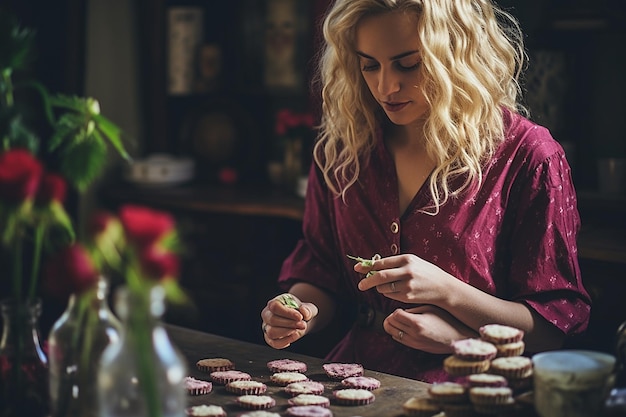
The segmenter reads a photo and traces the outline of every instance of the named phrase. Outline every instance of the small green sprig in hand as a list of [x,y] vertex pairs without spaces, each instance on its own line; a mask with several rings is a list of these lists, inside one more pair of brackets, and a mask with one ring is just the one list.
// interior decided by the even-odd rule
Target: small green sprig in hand
[[[379,254],[375,254],[371,259],[368,259],[356,256],[346,255],[348,258],[356,261],[360,262],[362,266],[367,267],[371,267],[373,266],[375,261],[381,259],[381,257]],[[367,278],[373,275],[377,272],[372,270],[367,273],[365,277]]]
[[294,297],[290,294],[283,294],[278,297],[279,301],[284,305],[291,308],[297,309],[301,306],[299,304]]

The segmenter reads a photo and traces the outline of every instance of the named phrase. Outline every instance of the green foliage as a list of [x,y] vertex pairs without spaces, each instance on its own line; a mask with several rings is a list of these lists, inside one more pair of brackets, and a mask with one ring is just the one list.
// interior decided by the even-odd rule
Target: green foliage
[[13,71],[27,69],[34,60],[33,48],[35,40],[35,31],[31,29],[20,27],[15,17],[1,10],[0,11],[0,70],[4,76],[10,76]]
[[[46,161],[60,167],[61,172],[72,186],[80,192],[84,192],[102,173],[106,162],[108,145],[112,146],[124,159],[131,160],[124,146],[122,130],[116,125],[100,113],[100,107],[98,101],[92,98],[86,98],[61,94],[51,94],[48,89],[36,80],[29,79],[29,66],[33,61],[34,31],[27,28],[22,28],[14,18],[0,10],[0,69],[2,76],[0,80],[0,129],[1,151],[21,146],[36,154],[46,152]],[[45,148],[42,148],[40,126],[31,126],[24,110],[30,106],[15,102],[18,88],[36,94],[35,104],[40,104],[40,114],[44,115],[51,130]],[[19,73],[21,79],[21,83],[14,83],[14,77]]]

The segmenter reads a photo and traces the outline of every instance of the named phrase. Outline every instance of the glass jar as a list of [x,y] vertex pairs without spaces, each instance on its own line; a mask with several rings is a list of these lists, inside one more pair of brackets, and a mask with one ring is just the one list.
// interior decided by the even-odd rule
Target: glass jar
[[48,349],[50,378],[49,382],[52,417],[66,417],[70,416],[93,417],[97,416],[97,373],[102,352],[109,345],[120,341],[121,323],[110,309],[107,301],[108,281],[101,277],[96,288],[80,295],[72,294],[65,311],[52,327],[48,340]]
[[187,367],[184,359],[171,342],[167,333],[160,320],[165,310],[165,290],[160,286],[154,286],[147,293],[133,292],[124,287],[117,289],[115,300],[115,310],[122,321],[121,343],[108,346],[103,354],[98,375],[99,408],[101,417],[184,417],[187,399],[183,381],[187,373]]
[[40,417],[47,416],[49,411],[48,380],[47,358],[40,345],[39,332],[39,319],[42,311],[41,300],[30,302],[18,302],[8,299],[0,301],[0,306],[3,322],[2,338],[0,342],[0,415],[4,417],[21,417],[25,416]]

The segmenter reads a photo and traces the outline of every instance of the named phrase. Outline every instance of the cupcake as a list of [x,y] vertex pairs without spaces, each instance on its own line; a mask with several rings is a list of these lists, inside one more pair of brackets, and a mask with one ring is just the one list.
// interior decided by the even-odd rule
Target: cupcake
[[360,364],[352,363],[327,363],[322,365],[323,369],[328,377],[335,380],[341,380],[349,377],[356,376],[362,376],[364,371],[364,367]]
[[530,358],[522,356],[515,356],[513,357],[505,357],[497,358],[491,361],[490,372],[496,374],[503,376],[509,380],[515,379],[527,378],[532,371],[532,361]]
[[506,344],[517,342],[522,340],[524,335],[523,331],[514,327],[497,324],[488,324],[479,328],[479,332],[482,339],[497,345]]
[[458,340],[452,343],[453,352],[456,357],[468,361],[480,361],[489,360],[495,358],[498,351],[497,350],[496,346],[489,342],[478,339],[470,338],[468,339]]
[[512,398],[512,390],[508,387],[474,387],[469,390],[470,401],[475,405],[495,405],[508,403]]
[[286,416],[295,417],[332,417],[333,415],[332,411],[328,408],[320,406],[291,406],[286,409]]
[[203,417],[226,417],[227,415],[226,411],[220,406],[216,405],[199,405],[195,406],[192,406],[185,409],[186,415],[196,417],[202,416]]
[[212,390],[212,383],[208,381],[201,380],[188,376],[183,379],[183,383],[185,387],[187,394],[195,396],[200,395],[204,395],[210,393]]
[[299,361],[288,359],[281,359],[279,360],[274,360],[267,363],[267,367],[272,373],[285,372],[298,372],[303,373],[307,371],[307,367],[306,363]]
[[480,386],[489,387],[500,387],[508,385],[506,378],[501,375],[492,374],[486,373],[481,373],[477,374],[474,374],[467,376],[467,382],[470,387],[476,387]]
[[360,405],[364,405],[372,403],[375,399],[374,395],[371,391],[363,389],[354,389],[349,388],[345,389],[338,389],[333,392],[333,398],[337,404],[355,406]]
[[297,382],[307,381],[309,377],[299,372],[278,372],[271,375],[270,379],[274,384],[282,386],[286,386],[292,383]]
[[238,395],[257,395],[262,394],[266,392],[267,388],[266,384],[257,381],[247,380],[237,380],[226,383],[225,390],[230,393]]
[[521,340],[516,342],[495,345],[497,350],[497,357],[504,357],[519,356],[523,354],[525,350],[525,342]]
[[380,387],[381,383],[378,379],[372,377],[360,376],[354,376],[352,377],[344,378],[341,382],[342,387],[347,388],[364,389],[372,391]]
[[217,384],[224,385],[228,384],[230,382],[238,380],[251,380],[250,374],[241,371],[233,370],[227,371],[216,371],[211,373],[210,376],[213,382]]
[[226,358],[205,358],[207,359],[202,359],[196,362],[196,368],[204,372],[209,373],[217,371],[221,371],[234,370],[235,366],[234,362]]
[[272,397],[265,395],[244,395],[237,397],[236,402],[240,407],[252,410],[259,410],[266,409],[276,406],[276,401]]
[[418,397],[412,397],[404,402],[402,407],[404,412],[404,415],[410,417],[431,417],[438,413],[442,411],[441,407],[437,402],[430,398]]
[[444,359],[444,369],[449,375],[454,376],[464,376],[477,373],[481,373],[485,372],[489,369],[490,365],[490,360],[475,361],[471,361],[465,360],[459,358],[454,355],[451,355]]
[[294,382],[290,383],[284,387],[284,391],[291,396],[295,396],[301,394],[309,394],[320,395],[324,392],[325,388],[323,384],[319,382],[315,381],[308,380],[306,381]]
[[432,399],[441,403],[456,403],[467,402],[468,398],[467,390],[465,386],[459,383],[453,382],[441,382],[432,384],[428,389],[428,393]]
[[495,416],[509,415],[513,410],[516,404],[514,398],[508,398],[502,402],[493,404],[488,403],[482,404],[473,404],[474,410],[481,415],[497,415]]
[[289,405],[294,406],[311,406],[313,405],[325,407],[330,407],[330,401],[328,398],[321,395],[309,394],[300,394],[291,398],[287,401]]

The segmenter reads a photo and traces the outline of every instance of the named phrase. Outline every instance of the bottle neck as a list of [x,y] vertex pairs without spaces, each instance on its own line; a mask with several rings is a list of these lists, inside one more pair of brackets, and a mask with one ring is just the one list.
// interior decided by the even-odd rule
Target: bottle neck
[[115,305],[115,309],[128,332],[138,328],[153,328],[160,325],[160,320],[165,310],[165,293],[163,288],[157,285],[142,293],[130,291],[125,287],[119,288],[116,293]]
[[40,349],[38,324],[41,313],[41,301],[37,300],[31,303],[17,303],[12,300],[3,300],[0,304],[0,308],[3,320],[3,328],[2,337],[0,340],[0,349],[5,349],[11,346],[20,349],[29,349],[33,347]]

